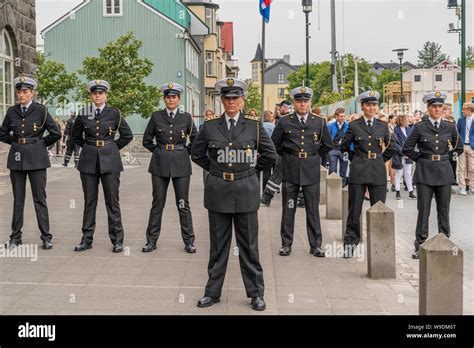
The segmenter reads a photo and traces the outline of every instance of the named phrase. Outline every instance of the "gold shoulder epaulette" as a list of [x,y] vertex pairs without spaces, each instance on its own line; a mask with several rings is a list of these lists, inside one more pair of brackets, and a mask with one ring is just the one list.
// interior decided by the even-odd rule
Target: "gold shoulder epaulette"
[[258,116],[244,115],[244,118],[247,119],[259,122],[260,120],[260,118]]
[[215,115],[213,116],[206,119],[205,118],[205,122],[211,121],[214,120],[219,119],[222,117],[219,115]]

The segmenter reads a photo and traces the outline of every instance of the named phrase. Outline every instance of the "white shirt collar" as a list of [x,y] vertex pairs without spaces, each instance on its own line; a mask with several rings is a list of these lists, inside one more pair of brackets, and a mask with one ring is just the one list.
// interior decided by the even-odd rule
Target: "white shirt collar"
[[[240,115],[240,112],[236,114],[233,118],[235,120],[235,124],[233,125],[237,125],[238,120]],[[228,128],[230,127],[230,121],[229,123],[230,118],[225,112],[225,117]]]
[[166,109],[168,116],[169,116],[172,111],[173,113],[173,115],[176,116],[178,112],[178,108],[174,109],[175,110],[171,110],[167,108]]
[[430,116],[429,119],[433,126],[435,126],[435,122],[439,123],[438,124],[438,128],[440,125],[442,120],[440,119],[436,121],[432,118]]
[[98,107],[94,104],[93,106],[94,112],[95,114],[97,109],[98,109],[102,112],[106,104],[105,103],[103,104],[99,107]]
[[301,115],[297,113],[296,114],[297,116],[300,122],[301,122],[301,118],[302,120],[303,118],[306,123],[309,113],[303,114],[305,115]]
[[20,104],[20,106],[21,108],[26,107],[28,111],[29,106],[30,107],[32,103],[32,101],[31,101],[26,105],[24,106]]
[[[366,124],[368,125],[369,118],[368,118],[364,115],[363,117]],[[373,127],[375,123],[374,120],[375,122],[375,117],[372,117],[370,120],[372,124]]]

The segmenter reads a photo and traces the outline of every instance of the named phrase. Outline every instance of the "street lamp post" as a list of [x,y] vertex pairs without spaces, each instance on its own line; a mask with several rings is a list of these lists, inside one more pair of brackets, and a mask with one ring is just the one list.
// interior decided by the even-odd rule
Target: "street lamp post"
[[303,12],[305,13],[306,23],[306,75],[305,86],[308,87],[310,86],[309,71],[309,41],[310,37],[309,32],[309,26],[311,25],[309,22],[309,15],[312,11],[312,0],[302,0]]
[[400,93],[401,93],[400,98],[400,102],[401,110],[399,110],[403,113],[404,111],[403,102],[404,104],[403,85],[403,70],[402,72],[403,65],[403,61],[404,51],[405,51],[409,50],[404,48],[401,48],[392,50],[393,52],[397,52],[397,55],[400,62]]

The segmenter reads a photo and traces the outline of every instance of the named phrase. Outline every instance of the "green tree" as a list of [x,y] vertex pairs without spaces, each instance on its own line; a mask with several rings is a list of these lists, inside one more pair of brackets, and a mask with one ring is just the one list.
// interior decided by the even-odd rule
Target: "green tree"
[[247,113],[249,111],[248,110],[253,108],[256,109],[258,114],[262,116],[261,105],[261,95],[259,86],[255,83],[251,82],[253,81],[248,80],[247,83],[248,86],[247,95],[245,99],[245,106],[244,108]]
[[37,52],[36,56],[38,87],[38,100],[43,104],[48,105],[54,102],[60,104],[69,103],[71,99],[71,93],[69,93],[78,87],[79,81],[75,73],[68,74],[68,73],[64,64],[46,58],[44,54],[40,52]]
[[441,52],[441,45],[434,42],[426,41],[423,46],[422,50],[419,50],[418,52],[419,68],[430,68],[444,60],[449,59],[449,56]]
[[[342,99],[348,99],[355,96],[354,86],[355,76],[355,67],[354,54],[348,53],[340,58],[342,64],[338,64],[338,68],[339,67],[343,66],[344,84],[342,82],[340,73],[338,73],[338,83],[340,87],[340,91]],[[358,74],[359,92],[367,90],[373,88],[375,75],[371,70],[371,66],[366,60],[358,57]]]
[[[108,103],[113,106],[119,109],[124,117],[134,114],[138,114],[144,118],[149,117],[153,111],[157,109],[161,95],[158,87],[147,85],[143,80],[152,73],[153,63],[148,59],[144,59],[139,56],[139,51],[144,42],[136,39],[132,32],[120,37],[115,42],[110,42],[103,48],[99,49],[99,56],[85,58],[82,69],[78,70],[80,74],[85,76],[88,80],[103,79],[108,81],[111,86],[111,90],[109,94]],[[90,98],[84,85],[78,93],[79,97],[83,102],[87,102]]]

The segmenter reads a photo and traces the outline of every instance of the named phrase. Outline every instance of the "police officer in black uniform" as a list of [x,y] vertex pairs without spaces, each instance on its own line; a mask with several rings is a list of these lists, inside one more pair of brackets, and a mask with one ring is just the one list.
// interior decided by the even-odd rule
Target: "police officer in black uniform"
[[[273,172],[269,178],[267,183],[264,189],[261,199],[261,206],[269,207],[273,198],[274,198],[275,194],[279,193],[282,181],[281,162],[281,156],[278,156],[274,166]],[[279,104],[280,110],[280,117],[284,116],[289,114],[290,108],[292,105],[290,102],[285,100]],[[274,124],[277,125],[279,121],[279,117]]]
[[72,130],[77,117],[76,112],[72,112],[71,117],[67,120],[66,127],[64,133],[65,140],[66,144],[66,151],[63,166],[67,167],[71,158],[74,152],[74,157],[75,169],[78,166],[79,158],[80,147],[72,142]]
[[149,167],[149,171],[152,175],[153,195],[153,201],[146,233],[147,242],[141,251],[148,252],[154,250],[161,231],[162,214],[165,205],[168,186],[171,178],[175,193],[175,200],[178,210],[181,228],[181,233],[185,246],[185,251],[189,253],[195,253],[194,241],[195,239],[189,202],[189,195],[190,177],[192,173],[190,155],[191,147],[197,133],[191,114],[179,110],[180,97],[184,90],[180,84],[170,82],[162,86],[160,90],[164,93],[165,110],[153,113],[143,136],[143,146],[153,153]]
[[459,138],[455,125],[442,119],[442,107],[447,96],[440,92],[431,92],[424,96],[423,101],[428,107],[428,113],[425,119],[415,124],[411,133],[406,140],[402,149],[403,154],[416,162],[414,178],[418,196],[418,214],[416,230],[415,249],[411,257],[419,260],[419,247],[428,237],[429,217],[433,194],[436,202],[438,225],[438,232],[450,237],[449,211],[451,196],[451,186],[455,181],[449,158],[450,151],[459,155],[463,152],[463,145]]
[[[257,172],[272,166],[277,156],[273,145],[258,117],[248,116],[241,112],[247,85],[238,79],[229,78],[217,82],[216,87],[220,92],[225,111],[221,117],[217,115],[206,121],[192,148],[192,160],[210,173],[205,180],[204,204],[209,214],[210,244],[210,257],[208,267],[209,278],[204,295],[198,302],[198,307],[207,307],[219,302],[227,266],[232,237],[232,224],[234,224],[240,264],[247,295],[251,299],[251,305],[254,310],[265,310],[263,271],[259,260],[258,239],[259,182]],[[257,151],[260,155],[257,161]]]
[[[61,138],[61,132],[45,106],[33,101],[34,93],[38,83],[33,79],[28,77],[21,76],[13,80],[19,104],[9,108],[5,116],[0,132],[0,141],[11,145],[8,157],[7,166],[10,171],[10,175],[14,199],[14,203],[12,223],[12,230],[8,247],[13,249],[22,243],[22,229],[24,218],[24,209],[26,189],[26,178],[29,178],[39,228],[43,245],[43,249],[48,250],[53,247],[49,223],[49,217],[46,198],[46,184],[47,180],[46,169],[51,166],[48,154],[47,147],[52,145]],[[48,135],[44,136],[46,130]]]
[[290,256],[292,249],[294,230],[294,221],[296,210],[298,192],[302,189],[305,203],[307,231],[311,254],[318,257],[324,257],[325,253],[321,247],[322,237],[319,212],[321,155],[329,152],[332,148],[332,143],[325,119],[317,115],[310,113],[311,101],[313,91],[307,87],[298,87],[289,92],[294,101],[295,113],[281,117],[272,135],[272,139],[278,152],[282,157],[281,161],[282,173],[282,210],[281,231],[282,245],[279,251],[280,256]]
[[396,152],[395,142],[391,140],[391,136],[387,123],[375,118],[377,111],[380,94],[376,91],[366,91],[358,96],[357,101],[361,103],[361,108],[364,115],[350,123],[341,143],[341,152],[349,156],[351,163],[349,181],[349,201],[348,214],[344,242],[344,257],[352,257],[360,240],[360,220],[365,192],[367,188],[370,196],[370,204],[373,205],[379,201],[385,203],[387,187],[387,176],[385,164]]
[[[91,95],[92,105],[82,110],[79,114],[73,128],[72,141],[82,148],[78,168],[81,178],[84,195],[84,209],[82,230],[83,234],[80,244],[76,246],[74,250],[80,252],[92,248],[93,236],[96,224],[96,212],[99,182],[102,182],[108,218],[109,236],[113,245],[112,251],[117,253],[123,251],[123,245],[124,233],[122,224],[119,197],[120,173],[123,169],[120,151],[125,146],[134,138],[130,128],[118,109],[111,107],[106,104],[110,84],[104,80],[95,80],[88,83],[88,89]],[[117,132],[121,137],[115,140]]]

